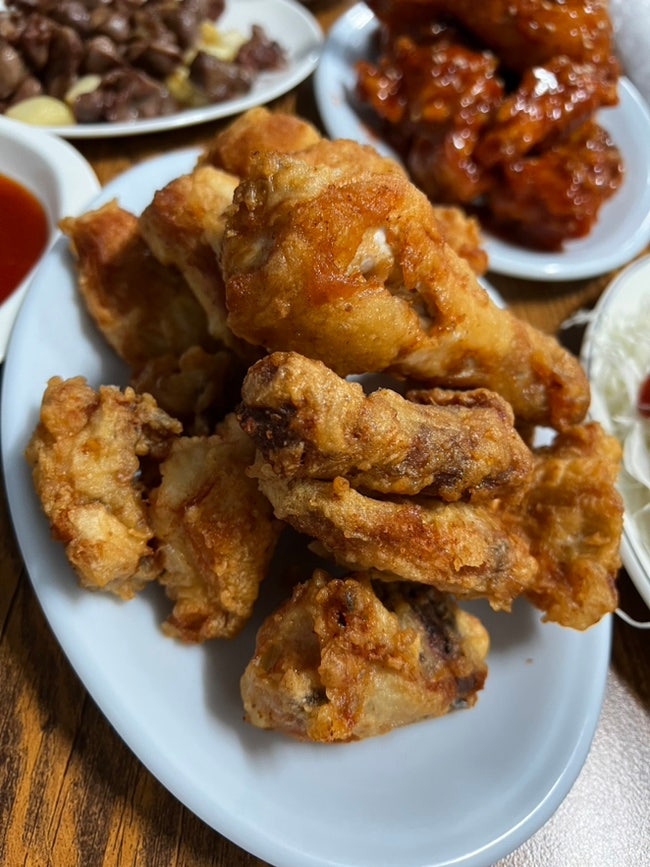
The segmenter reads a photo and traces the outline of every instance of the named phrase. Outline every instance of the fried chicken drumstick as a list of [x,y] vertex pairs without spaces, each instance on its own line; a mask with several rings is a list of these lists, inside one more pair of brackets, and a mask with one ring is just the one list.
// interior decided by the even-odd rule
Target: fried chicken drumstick
[[450,501],[465,499],[477,500],[506,495],[516,498],[532,468],[532,455],[513,427],[512,408],[496,394],[483,390],[464,392],[431,391],[417,394],[422,403],[411,402],[390,388],[381,388],[366,396],[360,384],[344,380],[320,362],[294,353],[277,352],[263,358],[250,368],[243,383],[239,421],[276,474],[290,478],[332,479],[344,475],[355,488],[402,495],[429,494]]
[[349,741],[379,735],[403,725],[446,714],[454,708],[473,705],[487,675],[486,659],[489,643],[487,632],[476,618],[459,609],[451,598],[432,589],[401,582],[383,586],[364,574],[335,579],[318,569],[312,578],[296,587],[290,600],[267,619],[258,632],[255,654],[241,679],[241,690],[247,720],[258,727],[278,730],[299,739],[328,743]]
[[577,360],[555,340],[495,305],[467,263],[447,245],[428,200],[401,173],[366,170],[362,158],[357,166],[309,166],[295,155],[260,155],[255,174],[238,186],[223,239],[222,258],[230,326],[237,335],[270,351],[294,351],[322,361],[341,375],[386,371],[433,386],[456,388],[487,388],[503,396],[512,406],[518,420],[560,428],[582,421],[589,403],[588,381]]

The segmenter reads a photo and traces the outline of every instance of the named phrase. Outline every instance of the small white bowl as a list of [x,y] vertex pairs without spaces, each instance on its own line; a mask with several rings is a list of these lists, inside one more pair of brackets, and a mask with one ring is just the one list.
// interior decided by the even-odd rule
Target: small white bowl
[[[57,223],[63,216],[75,216],[100,191],[100,185],[91,167],[76,149],[61,139],[49,133],[28,127],[21,123],[0,116],[0,173],[14,180],[30,191],[40,202],[45,209],[49,226],[49,237],[43,257],[58,234]],[[34,272],[38,266],[38,261],[23,281],[0,305],[0,363],[4,358],[7,342],[18,310]]]

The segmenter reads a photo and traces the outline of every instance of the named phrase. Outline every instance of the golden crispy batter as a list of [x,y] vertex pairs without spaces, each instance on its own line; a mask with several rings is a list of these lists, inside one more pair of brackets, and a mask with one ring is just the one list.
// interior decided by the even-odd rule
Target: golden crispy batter
[[[361,168],[365,171],[384,173],[397,173],[405,177],[405,172],[402,166],[394,160],[380,155],[374,148],[344,139],[331,140],[323,139],[306,148],[292,153],[295,158],[315,166],[323,166],[355,172]],[[435,204],[432,208],[441,235],[457,254],[466,260],[474,272],[480,275],[487,271],[488,257],[482,246],[482,241],[478,220],[468,216],[458,207]]]
[[235,176],[208,165],[197,168],[192,172],[173,180],[157,192],[139,218],[140,231],[153,254],[163,265],[176,267],[183,275],[206,314],[211,335],[246,358],[254,356],[250,346],[236,339],[226,324],[227,312],[225,304],[224,287],[218,258],[225,225],[224,212],[231,203],[239,179]]
[[283,153],[289,153],[303,149],[321,140],[320,133],[310,123],[293,115],[270,112],[267,108],[259,106],[249,110],[215,135],[199,159],[199,165],[210,165],[243,178],[248,175],[251,160],[258,151],[275,151]]
[[230,326],[237,335],[270,351],[291,350],[321,360],[341,375],[388,371],[432,385],[456,388],[489,388],[510,402],[519,420],[561,428],[583,420],[589,401],[588,381],[577,360],[551,336],[542,333],[492,302],[467,263],[448,246],[428,200],[400,172],[378,172],[363,168],[308,166],[297,156],[260,154],[254,174],[237,188],[223,241],[222,259]]
[[160,409],[149,395],[138,396],[128,387],[123,393],[113,387],[101,387],[97,393],[81,376],[66,380],[54,376],[49,382],[43,398],[39,421],[26,450],[26,457],[32,468],[33,480],[54,537],[63,543],[70,562],[84,588],[110,591],[123,598],[130,598],[147,582],[157,577],[158,571],[150,544],[153,534],[148,518],[143,487],[139,477],[141,459],[148,455],[159,461],[164,457],[173,439],[180,434],[181,426]]
[[161,465],[162,483],[151,494],[151,521],[158,543],[158,558],[163,570],[159,580],[176,605],[163,627],[166,633],[188,642],[198,642],[217,637],[231,637],[238,633],[250,616],[280,531],[280,523],[274,520],[269,504],[245,472],[253,457],[254,447],[231,415],[219,428],[216,436],[197,438],[180,438],[173,444],[170,455]]
[[489,264],[488,256],[482,245],[483,241],[479,222],[476,218],[466,215],[459,207],[448,205],[435,205],[431,207],[438,222],[445,240],[454,251],[462,258],[466,260],[476,275],[482,275],[487,271]]
[[325,572],[318,570],[311,579],[296,587],[291,599],[265,621],[258,634],[255,654],[242,677],[241,689],[247,720],[258,727],[276,729],[299,739],[328,743],[354,740],[383,734],[397,727],[444,714],[459,706],[473,706],[487,675],[486,659],[489,643],[487,633],[477,619],[459,609],[449,597],[430,589],[399,582],[386,586],[374,585],[367,574],[332,580]]
[[[311,124],[292,115],[271,112],[263,107],[256,107],[246,112],[217,134],[199,159],[198,166],[211,165],[243,178],[248,177],[253,169],[258,151],[292,154],[311,165],[341,166],[347,163],[352,170],[357,170],[361,162],[365,168],[372,164],[373,170],[405,172],[396,161],[383,157],[373,148],[344,140],[333,142],[323,138]],[[434,211],[447,241],[457,253],[465,258],[476,273],[481,274],[487,270],[487,255],[482,248],[482,241],[478,222],[458,208],[447,206],[435,206]]]
[[294,353],[277,352],[263,358],[250,368],[243,383],[239,421],[276,474],[289,478],[333,479],[344,475],[354,488],[404,495],[423,493],[451,501],[463,498],[474,500],[521,493],[532,468],[532,455],[513,427],[513,413],[508,403],[489,391],[449,392],[438,390],[416,394],[421,403],[413,403],[391,389],[381,388],[366,396],[360,384],[344,380],[320,362]]
[[616,487],[621,451],[618,441],[605,433],[598,424],[590,423],[558,434],[551,445],[535,450],[535,470],[520,515],[533,554],[540,564],[539,576],[525,595],[545,613],[545,619],[578,629],[586,629],[617,608],[616,578],[621,565],[619,549],[623,520],[623,504]]
[[76,258],[79,290],[90,314],[107,341],[122,359],[135,370],[153,358],[170,353],[177,356],[191,346],[210,344],[205,313],[178,271],[162,265],[152,254],[140,234],[137,217],[120,207],[116,200],[76,218],[69,217],[61,220],[60,227],[70,239],[71,248]]
[[376,499],[354,490],[345,478],[339,477],[330,482],[310,479],[284,479],[275,475],[270,466],[258,460],[249,472],[257,478],[262,491],[272,503],[276,516],[317,541],[318,545],[339,564],[354,570],[373,569],[392,576],[433,586],[442,591],[456,594],[460,598],[487,598],[494,609],[509,610],[513,600],[534,583],[538,566],[530,554],[526,540],[515,522],[506,523],[489,504],[447,503],[431,498],[399,497]]

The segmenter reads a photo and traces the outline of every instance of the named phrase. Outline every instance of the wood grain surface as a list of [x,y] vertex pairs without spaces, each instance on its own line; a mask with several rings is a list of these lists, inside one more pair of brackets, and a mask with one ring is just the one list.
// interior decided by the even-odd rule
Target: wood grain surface
[[[142,766],[102,716],[65,658],[43,616],[13,539],[4,495],[0,494],[0,864],[6,867],[125,867],[129,865],[208,867],[259,867],[265,863],[239,849],[188,811]],[[517,851],[501,862],[499,867],[648,867],[650,859],[650,635],[614,617],[612,658],[605,701],[593,746],[575,786],[550,821]],[[549,333],[557,333],[565,319],[577,310],[594,304],[611,276],[565,284],[547,284],[488,276],[517,314]],[[102,184],[139,162],[175,148],[206,143],[223,122],[160,134],[75,143],[94,168]],[[319,124],[309,80],[271,107],[300,114]],[[650,619],[650,615],[624,571],[620,577],[622,607],[638,620]],[[307,3],[326,29],[352,3]],[[573,351],[579,348],[579,329],[559,332]]]

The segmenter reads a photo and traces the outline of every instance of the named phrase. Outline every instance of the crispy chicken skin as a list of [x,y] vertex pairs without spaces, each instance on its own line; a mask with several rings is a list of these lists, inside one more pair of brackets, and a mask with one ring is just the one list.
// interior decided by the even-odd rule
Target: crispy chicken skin
[[[343,166],[346,162],[352,170],[357,170],[361,161],[365,167],[372,165],[374,170],[404,173],[403,168],[396,161],[380,156],[375,149],[344,140],[331,141],[325,138],[309,123],[297,117],[279,112],[272,113],[265,107],[256,107],[244,113],[229,126],[216,134],[199,159],[198,166],[211,166],[245,179],[254,169],[259,151],[292,154],[311,165]],[[487,270],[488,259],[483,247],[478,221],[454,206],[436,205],[434,209],[441,228],[449,244],[467,260],[476,273],[482,274]]]
[[131,376],[130,383],[137,393],[151,393],[164,410],[182,422],[184,433],[195,436],[213,434],[215,426],[239,402],[240,386],[245,371],[239,358],[230,350],[224,349],[208,352],[200,346],[189,347],[179,358],[169,354],[153,358]]
[[239,420],[275,473],[286,478],[333,479],[344,474],[354,488],[404,495],[423,493],[451,501],[462,499],[479,500],[508,494],[514,498],[522,489],[532,468],[532,454],[514,429],[511,406],[496,394],[483,390],[467,392],[446,392],[438,390],[414,394],[421,402],[415,403],[386,387],[365,395],[361,384],[344,380],[320,362],[297,354],[277,352],[263,358],[250,368],[243,383]]
[[190,288],[177,270],[163,265],[154,257],[141,235],[137,217],[112,201],[77,218],[67,217],[60,222],[61,230],[68,236],[76,262],[79,291],[91,316],[112,348],[131,367],[137,370],[152,358],[167,354],[178,356],[192,345],[210,345],[206,317]]
[[257,478],[261,489],[271,502],[276,516],[316,541],[320,550],[346,568],[357,570],[378,570],[387,578],[396,577],[433,586],[462,598],[487,598],[494,609],[510,610],[512,601],[534,584],[538,567],[528,548],[525,537],[515,522],[505,522],[489,504],[447,503],[431,498],[404,497],[374,498],[353,489],[343,476],[327,481],[308,479],[284,479],[274,474],[269,465],[258,460],[249,472]]
[[538,579],[526,593],[527,598],[545,613],[545,618],[576,629],[585,629],[616,609],[618,599],[615,581],[621,565],[619,548],[623,522],[623,504],[616,487],[621,451],[618,441],[604,432],[599,424],[591,423],[558,434],[551,445],[536,449],[533,477],[520,512],[532,553],[540,564]]
[[460,706],[473,706],[487,676],[488,634],[477,619],[459,609],[451,598],[432,589],[399,582],[385,586],[374,584],[368,574],[332,580],[326,573],[318,569],[309,580],[296,586],[291,599],[265,621],[258,633],[255,654],[241,679],[241,689],[247,720],[257,727],[279,730],[298,739],[325,743],[350,741],[383,734],[400,726],[443,715]]
[[225,305],[224,288],[218,257],[225,224],[224,213],[230,205],[239,179],[235,176],[207,165],[196,168],[193,172],[173,180],[155,193],[151,202],[140,215],[139,225],[142,235],[155,257],[165,266],[173,266],[181,272],[207,315],[209,334],[247,359],[252,357],[252,347],[237,340],[226,324],[227,312]]
[[164,458],[172,440],[180,433],[181,425],[161,410],[149,395],[136,395],[130,387],[123,391],[105,385],[95,392],[81,376],[65,380],[54,376],[49,382],[42,401],[39,422],[26,449],[26,457],[32,468],[33,481],[54,537],[64,544],[67,556],[85,588],[109,591],[125,599],[131,598],[146,583],[156,578],[159,572],[151,543],[153,531],[148,518],[144,487],[140,479],[141,459],[150,455],[155,461]]
[[247,111],[214,136],[199,159],[199,165],[210,165],[242,178],[248,176],[251,164],[257,152],[266,151],[289,153],[302,150],[320,141],[322,137],[315,127],[306,121],[293,115],[272,111],[260,105]]
[[[187,433],[200,434],[213,430],[215,421],[234,405],[245,367],[238,356],[209,333],[207,316],[191,287],[177,268],[156,258],[142,235],[140,219],[112,201],[77,218],[65,218],[61,223],[62,231],[69,236],[77,270],[79,291],[90,314],[106,341],[129,366],[132,386],[139,392],[149,392],[166,412],[181,420]],[[164,221],[159,199],[155,198],[156,210],[152,205],[146,225],[150,226],[155,214],[162,235]],[[215,276],[223,287],[212,249],[208,247]],[[192,251],[187,254],[186,271],[191,272]],[[218,225],[220,215],[206,221]],[[182,240],[183,249],[189,249],[189,242]],[[173,223],[170,204],[169,221]]]
[[173,443],[169,456],[161,465],[162,483],[151,494],[150,520],[158,543],[158,561],[162,571],[159,580],[175,605],[163,628],[166,633],[187,642],[200,642],[213,638],[229,638],[237,634],[249,618],[282,526],[273,517],[269,503],[259,492],[254,481],[244,473],[253,458],[255,448],[232,416],[228,416],[214,436],[193,438],[181,437]]
[[489,388],[510,402],[518,420],[562,429],[583,420],[589,401],[588,381],[577,360],[551,336],[542,333],[494,304],[466,262],[448,246],[428,199],[400,173],[350,167],[308,166],[295,155],[260,155],[255,173],[237,188],[223,241],[222,260],[230,327],[239,336],[270,351],[294,351],[322,361],[341,375],[386,371],[430,385],[452,388]]

